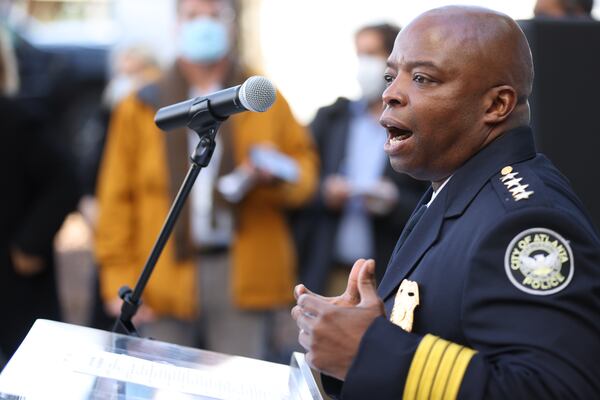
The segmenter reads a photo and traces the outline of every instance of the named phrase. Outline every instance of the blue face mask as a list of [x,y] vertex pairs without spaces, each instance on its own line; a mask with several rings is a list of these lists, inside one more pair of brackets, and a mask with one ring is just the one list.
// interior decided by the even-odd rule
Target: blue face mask
[[179,37],[179,52],[182,57],[194,63],[205,63],[214,62],[224,57],[227,53],[229,49],[229,39],[228,30],[226,25],[214,19],[207,17],[199,17],[182,25]]

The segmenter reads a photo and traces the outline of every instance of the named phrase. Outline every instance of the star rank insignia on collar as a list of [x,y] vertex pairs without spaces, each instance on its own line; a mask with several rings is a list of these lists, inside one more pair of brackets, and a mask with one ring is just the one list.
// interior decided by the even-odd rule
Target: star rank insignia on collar
[[512,196],[515,201],[519,201],[524,199],[528,199],[535,191],[529,191],[525,190],[530,186],[527,184],[523,184],[520,182],[524,179],[516,177],[519,173],[515,171],[513,173],[513,169],[511,166],[507,166],[503,168],[502,167],[500,180],[505,186],[512,195]]

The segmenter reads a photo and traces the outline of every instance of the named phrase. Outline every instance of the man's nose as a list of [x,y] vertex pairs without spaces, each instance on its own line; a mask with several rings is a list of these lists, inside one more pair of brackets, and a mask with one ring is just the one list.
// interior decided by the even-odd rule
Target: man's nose
[[402,88],[400,79],[397,77],[387,86],[382,95],[382,99],[385,105],[392,107],[403,106],[407,104],[407,98],[405,92]]

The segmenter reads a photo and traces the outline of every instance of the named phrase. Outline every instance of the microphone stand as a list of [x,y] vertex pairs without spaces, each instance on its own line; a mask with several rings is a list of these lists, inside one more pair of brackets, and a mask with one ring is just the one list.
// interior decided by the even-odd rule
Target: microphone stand
[[187,126],[199,135],[200,140],[194,152],[191,156],[191,165],[169,211],[163,226],[139,277],[134,290],[128,286],[124,286],[119,289],[119,296],[123,301],[120,317],[116,320],[112,332],[133,336],[139,336],[132,320],[142,303],[141,299],[142,293],[152,273],[156,263],[171,233],[177,219],[200,171],[209,164],[215,148],[215,138],[220,124],[227,118],[217,119],[209,112],[208,100],[203,100],[198,106],[197,111],[190,119]]

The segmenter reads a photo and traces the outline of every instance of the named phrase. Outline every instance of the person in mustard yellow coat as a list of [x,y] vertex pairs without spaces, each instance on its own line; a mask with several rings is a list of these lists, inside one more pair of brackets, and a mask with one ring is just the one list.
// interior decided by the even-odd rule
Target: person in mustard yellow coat
[[[316,153],[309,134],[294,118],[285,99],[278,92],[274,105],[265,113],[244,112],[231,117],[221,125],[217,138],[217,148],[209,166],[202,170],[184,209],[144,291],[142,308],[138,312],[138,325],[142,326],[161,321],[175,323],[161,339],[193,345],[194,320],[198,312],[196,268],[197,263],[202,276],[212,270],[229,268],[229,287],[219,280],[209,282],[209,289],[230,295],[229,300],[235,308],[263,315],[265,311],[287,307],[293,299],[291,292],[296,279],[296,255],[285,215],[287,209],[301,206],[312,196],[316,187],[318,163]],[[219,26],[226,1],[181,0],[178,5],[181,38],[179,58],[161,79],[126,98],[116,109],[111,119],[98,185],[99,215],[96,244],[101,294],[107,311],[116,317],[119,311],[118,288],[125,284],[133,287],[160,230],[172,201],[189,167],[189,159],[198,136],[184,127],[165,134],[154,125],[154,114],[161,107],[242,83],[249,75],[233,58],[230,44],[222,50],[214,44],[222,41]],[[290,158],[296,164],[298,175],[293,183],[281,180],[254,165],[249,155],[257,146],[266,147]],[[229,205],[215,194],[219,177],[232,173],[242,171],[253,184],[241,200]],[[211,37],[209,49],[201,49],[202,41],[189,39],[200,32]],[[212,347],[209,339],[208,348],[236,353],[236,349]],[[200,212],[207,203],[212,206],[210,214]],[[215,336],[233,334],[223,327]],[[203,228],[198,221],[208,215],[208,224]],[[206,322],[209,331],[215,329],[216,323]]]

